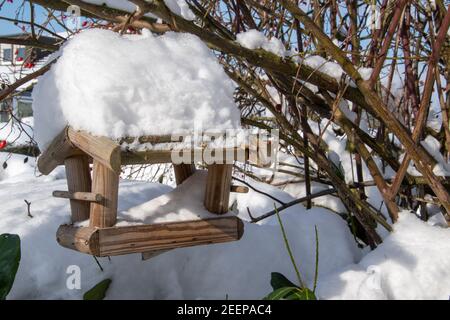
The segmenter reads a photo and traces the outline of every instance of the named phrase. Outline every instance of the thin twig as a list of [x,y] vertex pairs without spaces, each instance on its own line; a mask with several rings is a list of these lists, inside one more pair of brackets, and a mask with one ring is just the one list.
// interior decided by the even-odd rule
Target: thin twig
[[32,202],[30,202],[25,199],[24,200],[25,204],[26,202],[27,208],[27,213],[28,217],[33,218],[33,215],[31,213],[31,208],[30,210],[31,203]]

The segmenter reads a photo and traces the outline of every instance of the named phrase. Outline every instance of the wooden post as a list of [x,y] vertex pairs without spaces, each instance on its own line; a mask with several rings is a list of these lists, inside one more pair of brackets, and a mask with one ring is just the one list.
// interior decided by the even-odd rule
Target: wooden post
[[176,184],[179,185],[194,173],[196,169],[194,164],[173,164],[174,171],[176,180]]
[[[81,156],[76,156],[70,157],[64,160],[65,167],[68,187],[69,193],[82,192],[91,192],[91,177],[90,173],[89,162],[87,156],[79,155]],[[90,203],[88,202],[72,199],[70,200],[71,214],[71,218],[72,222],[83,221],[89,219],[90,207]]]
[[222,214],[226,213],[228,211],[230,190],[231,186],[232,168],[232,164],[213,164],[208,166],[207,182],[205,192],[204,204],[207,210],[211,212],[211,213]]
[[120,147],[117,143],[106,137],[102,137],[94,136],[86,132],[82,131],[75,131],[69,126],[67,130],[67,135],[73,145],[77,147],[90,156],[100,162],[105,166],[114,171],[118,173],[120,172],[121,162],[121,151]]
[[90,227],[98,227],[100,228],[111,227],[115,225],[117,218],[118,191],[119,179],[119,174],[110,169],[100,162],[94,159],[93,164],[93,172],[92,193],[101,194],[103,197],[102,201],[97,203],[91,203],[90,222]]

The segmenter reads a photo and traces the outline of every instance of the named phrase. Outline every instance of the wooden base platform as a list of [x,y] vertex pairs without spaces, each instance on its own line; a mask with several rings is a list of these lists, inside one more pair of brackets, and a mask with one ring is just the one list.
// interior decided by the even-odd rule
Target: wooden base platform
[[60,245],[80,252],[100,257],[119,255],[134,253],[144,253],[192,246],[227,242],[239,240],[243,234],[243,222],[238,218],[234,216],[226,217],[206,219],[155,224],[118,227],[101,228],[85,227],[76,227],[72,225],[64,225],[60,226],[57,232],[57,240]]

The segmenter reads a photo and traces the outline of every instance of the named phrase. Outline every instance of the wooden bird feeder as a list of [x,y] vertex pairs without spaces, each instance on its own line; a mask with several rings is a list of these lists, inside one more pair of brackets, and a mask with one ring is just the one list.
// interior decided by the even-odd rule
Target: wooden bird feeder
[[[204,207],[211,213],[218,215],[217,218],[203,219],[146,225],[116,226],[117,216],[119,177],[122,165],[141,164],[172,163],[172,152],[191,154],[190,159],[199,159],[203,154],[201,149],[174,150],[161,148],[137,152],[122,150],[120,143],[128,140],[114,141],[108,138],[95,136],[83,131],[77,131],[68,126],[55,138],[47,149],[38,159],[38,169],[46,176],[60,164],[65,166],[68,187],[68,191],[54,191],[53,196],[70,200],[72,224],[60,226],[57,232],[57,240],[60,245],[81,252],[100,257],[136,253],[143,253],[143,257],[150,257],[165,251],[176,248],[233,241],[240,239],[243,233],[243,222],[235,216],[218,216],[228,212],[230,192],[248,192],[248,189],[231,185],[232,163],[208,163],[207,168],[207,175],[204,199]],[[245,160],[259,159],[257,143],[237,148],[212,150],[212,152],[224,152],[236,159],[239,153],[244,154]],[[177,186],[194,173],[195,169],[193,161],[174,165]],[[167,144],[171,141],[169,136],[148,136],[138,138],[140,143]],[[74,223],[89,219],[89,227],[76,227]],[[92,179],[90,166],[92,162]]]

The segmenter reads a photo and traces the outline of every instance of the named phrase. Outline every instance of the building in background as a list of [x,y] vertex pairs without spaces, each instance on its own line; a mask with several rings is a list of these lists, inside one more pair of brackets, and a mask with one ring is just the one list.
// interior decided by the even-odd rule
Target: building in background
[[[24,45],[8,44],[1,43],[0,46],[0,89],[4,88],[30,73],[32,73],[45,63],[51,51],[42,49],[29,47]],[[17,89],[12,98],[0,102],[0,122],[7,122],[13,117],[20,119],[32,116],[32,100],[31,96],[32,92],[32,85],[28,84],[26,86],[22,86]],[[20,39],[25,40],[30,38],[30,34],[25,33],[2,36],[2,38]],[[40,36],[38,41],[49,44],[53,44],[57,41],[54,37]]]

